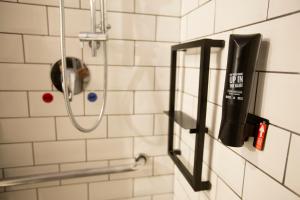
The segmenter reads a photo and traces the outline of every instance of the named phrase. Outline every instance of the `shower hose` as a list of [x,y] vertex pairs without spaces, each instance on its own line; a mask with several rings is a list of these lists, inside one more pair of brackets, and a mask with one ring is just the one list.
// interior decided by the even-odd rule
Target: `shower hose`
[[64,100],[67,112],[70,119],[75,128],[82,132],[87,133],[92,131],[96,129],[100,123],[103,117],[106,103],[107,89],[107,52],[106,41],[101,42],[103,43],[104,55],[104,85],[103,98],[103,102],[101,106],[100,112],[96,120],[92,126],[88,128],[83,127],[79,124],[74,116],[70,103],[69,95],[71,94],[68,85],[68,79],[66,71],[66,55],[65,34],[65,25],[64,0],[60,0],[60,47],[61,51],[62,69],[62,80],[63,78],[62,84]]

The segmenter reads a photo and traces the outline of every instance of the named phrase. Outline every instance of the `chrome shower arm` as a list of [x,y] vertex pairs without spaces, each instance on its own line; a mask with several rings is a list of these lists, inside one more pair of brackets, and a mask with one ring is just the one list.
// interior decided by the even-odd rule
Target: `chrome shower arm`
[[106,6],[105,1],[106,0],[100,0],[100,32],[105,33],[106,33],[106,28],[105,19],[106,21],[105,17],[106,18],[105,14],[106,10],[105,4]]
[[[91,20],[91,31],[92,33],[96,33],[97,22],[96,19],[96,0],[90,0],[90,4]],[[95,41],[91,41],[90,45],[91,45],[92,55],[94,58],[97,54],[97,42]]]
[[96,17],[96,0],[90,0],[90,7],[91,23],[91,32],[95,33],[96,31],[97,24]]

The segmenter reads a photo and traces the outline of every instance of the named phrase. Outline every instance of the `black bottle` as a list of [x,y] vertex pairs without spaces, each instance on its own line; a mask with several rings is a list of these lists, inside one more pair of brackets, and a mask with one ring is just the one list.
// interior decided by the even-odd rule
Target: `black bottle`
[[244,131],[246,124],[247,115],[249,110],[249,101],[255,73],[255,67],[257,62],[259,49],[261,42],[262,34],[242,35],[236,35],[234,34],[230,36],[227,67],[224,91],[222,111],[222,119],[220,128],[219,137],[221,139],[222,143],[228,146],[241,147],[244,143],[245,138]]

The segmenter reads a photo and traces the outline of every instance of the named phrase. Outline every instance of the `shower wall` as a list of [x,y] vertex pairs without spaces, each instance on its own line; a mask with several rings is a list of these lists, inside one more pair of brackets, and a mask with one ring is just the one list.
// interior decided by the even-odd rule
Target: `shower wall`
[[[174,200],[236,200],[240,199],[251,200],[264,200],[268,199],[277,200],[300,200],[300,126],[299,122],[300,102],[299,88],[300,84],[300,62],[299,58],[300,34],[300,5],[299,1],[289,0],[285,1],[277,0],[246,0],[242,1],[232,0],[183,0],[181,10],[182,17],[181,22],[181,42],[204,38],[221,39],[227,41],[224,50],[213,52],[211,57],[207,111],[207,126],[210,132],[206,136],[206,140],[204,156],[204,179],[209,179],[212,184],[212,190],[205,192],[194,192],[179,171],[175,167]],[[225,146],[218,140],[218,136],[221,117],[224,81],[226,70],[229,34],[244,34],[261,33],[264,37],[257,68],[254,101],[254,105],[250,112],[269,119],[271,123],[266,140],[265,151],[257,151],[252,145],[253,139],[245,143],[243,148],[230,148]],[[180,78],[181,82],[182,108],[185,112],[194,115],[197,98],[197,88],[199,69],[199,51],[185,52]],[[181,145],[182,155],[190,162],[194,154],[194,136],[186,132],[181,133]]]
[[[54,89],[50,81],[50,66],[60,58],[59,37],[59,13],[57,0],[8,0],[0,2],[0,146],[0,177],[8,178],[12,177],[98,167],[116,166],[133,162],[133,157],[139,153],[147,153],[150,157],[149,163],[142,170],[137,172],[82,178],[7,188],[0,193],[0,200],[53,200],[104,200],[108,199],[123,200],[173,200],[173,165],[167,155],[167,119],[162,113],[168,106],[170,46],[180,41],[180,0],[108,0],[108,22],[113,28],[109,31],[108,52],[108,92],[106,114],[98,128],[90,134],[79,133],[71,124],[67,116],[62,95]],[[91,125],[99,112],[103,87],[103,59],[90,57],[90,48],[85,43],[83,50],[77,36],[79,31],[90,31],[89,0],[65,0],[66,14],[67,55],[83,59],[91,71],[91,82],[88,87],[88,91],[75,97],[72,103],[73,110],[80,122],[87,127]],[[91,103],[86,98],[89,91],[96,91],[99,96],[98,101]],[[52,103],[44,103],[41,96],[47,92],[55,96]]]

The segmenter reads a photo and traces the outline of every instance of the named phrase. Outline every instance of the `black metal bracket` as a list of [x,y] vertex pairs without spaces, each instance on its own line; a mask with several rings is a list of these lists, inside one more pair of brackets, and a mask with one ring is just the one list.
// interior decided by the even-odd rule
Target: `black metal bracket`
[[[209,69],[211,49],[213,47],[223,48],[226,43],[222,40],[203,39],[199,40],[180,44],[172,46],[171,51],[170,93],[169,102],[169,111],[165,113],[167,113],[169,117],[168,136],[168,154],[184,176],[194,190],[194,191],[209,190],[211,187],[211,183],[208,181],[202,181],[202,169],[204,145],[205,133],[209,132],[206,126],[207,93],[208,89]],[[199,85],[198,92],[198,100],[197,119],[195,120],[191,117],[184,113],[180,111],[175,111],[176,76],[177,63],[177,51],[185,50],[191,48],[197,48],[197,47],[201,48],[200,63]],[[181,154],[180,150],[176,150],[173,148],[174,130],[174,122],[178,123],[182,127],[186,129],[190,129],[190,133],[195,133],[196,135],[195,145],[194,164],[193,174],[189,171],[179,158],[176,156]]]
[[[257,148],[259,150],[263,150],[267,132],[269,124],[270,124],[269,120],[250,113],[248,113],[245,127],[244,132],[244,141],[248,141],[249,137],[254,137],[253,146]],[[261,133],[260,129],[263,125],[264,130],[263,131],[263,138],[260,138],[260,133]],[[259,144],[258,142],[259,138],[261,140]]]

